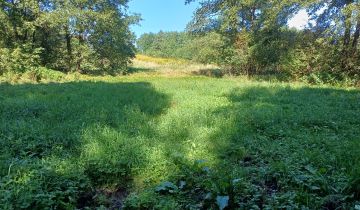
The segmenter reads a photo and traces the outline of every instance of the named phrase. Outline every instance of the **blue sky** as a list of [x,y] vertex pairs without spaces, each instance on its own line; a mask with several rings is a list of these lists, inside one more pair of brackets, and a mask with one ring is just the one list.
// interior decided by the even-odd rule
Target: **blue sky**
[[[139,13],[143,19],[138,27],[137,25],[130,27],[135,33],[138,37],[144,33],[164,31],[183,31],[188,23],[193,17],[193,13],[196,9],[198,7],[198,3],[192,3],[189,5],[185,5],[185,0],[131,0],[129,4],[129,11],[132,13]],[[294,27],[300,29],[306,25],[308,21],[308,17],[305,11],[301,11],[289,21],[289,26]]]
[[193,17],[193,13],[197,7],[198,3],[192,3],[189,5],[185,5],[185,0],[131,0],[129,4],[129,11],[133,13],[140,13],[144,20],[140,22],[140,26],[132,26],[132,30],[137,34],[138,38],[141,34],[151,32],[157,32],[161,30],[166,31],[180,31],[184,30],[187,24],[191,19]]

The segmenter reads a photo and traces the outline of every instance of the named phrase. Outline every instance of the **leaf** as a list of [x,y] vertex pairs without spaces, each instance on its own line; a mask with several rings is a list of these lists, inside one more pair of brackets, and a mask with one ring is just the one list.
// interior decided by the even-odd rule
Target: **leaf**
[[305,165],[305,169],[311,173],[314,174],[316,174],[316,169],[314,169],[311,165],[307,165],[306,167]]
[[360,210],[360,205],[355,205],[354,209],[356,210]]
[[167,181],[166,182],[162,182],[159,186],[156,187],[155,191],[158,192],[168,192],[172,193],[177,190],[178,190],[178,187],[172,183]]
[[321,188],[317,186],[310,186],[310,189],[314,191],[320,190]]
[[242,179],[239,178],[237,179],[232,180],[232,183],[235,184],[241,181]]
[[298,183],[302,183],[307,180],[308,180],[308,177],[305,175],[298,175],[294,177],[295,181]]
[[180,181],[179,185],[179,189],[183,189],[185,187],[186,183],[185,181]]
[[210,173],[210,168],[208,167],[204,167],[203,170],[204,172],[209,173]]
[[209,192],[205,195],[204,199],[207,200],[211,200],[212,198],[212,194],[213,193]]
[[201,159],[199,160],[195,160],[195,163],[198,164],[202,164],[208,162],[205,160]]
[[327,170],[326,168],[320,168],[319,171],[319,173],[324,174],[328,171]]
[[216,199],[216,203],[219,207],[220,210],[221,210],[225,209],[228,205],[229,200],[229,196],[217,196]]

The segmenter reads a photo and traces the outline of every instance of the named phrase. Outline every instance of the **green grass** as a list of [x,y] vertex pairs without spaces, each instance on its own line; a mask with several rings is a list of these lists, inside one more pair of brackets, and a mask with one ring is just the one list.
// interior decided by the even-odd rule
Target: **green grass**
[[254,209],[351,209],[360,204],[360,90],[356,89],[284,83],[257,82],[238,78],[223,78],[219,79],[196,76],[169,77],[165,76],[148,76],[136,73],[130,76],[74,78],[51,83],[0,83],[0,209],[75,209],[116,208],[123,207],[129,209],[216,209],[222,202],[227,208]]

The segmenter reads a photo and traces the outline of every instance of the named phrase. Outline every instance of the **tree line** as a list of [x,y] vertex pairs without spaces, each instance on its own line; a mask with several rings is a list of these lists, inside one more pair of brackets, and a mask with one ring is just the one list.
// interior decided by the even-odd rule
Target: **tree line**
[[197,35],[191,34],[187,32],[165,32],[161,31],[157,33],[146,33],[142,35],[136,41],[138,53],[156,57],[177,58],[191,60],[196,62],[209,64],[212,63],[218,63],[219,59],[221,56],[220,48],[225,47],[225,44],[223,38],[221,35],[214,32],[210,32],[205,35]]
[[137,22],[140,17],[127,15],[127,8],[128,0],[23,0],[0,0],[0,74],[9,71],[23,72],[38,66],[44,66],[65,72],[75,71],[82,72],[97,70],[112,72],[120,71],[125,68],[127,64],[134,55],[134,36],[129,29],[129,25]]
[[[189,24],[185,33],[162,32],[155,34],[145,34],[138,39],[137,45],[141,53],[158,56],[167,56],[185,58],[207,63],[216,63],[232,74],[245,74],[249,75],[268,74],[280,74],[289,75],[296,78],[310,77],[314,79],[325,80],[340,80],[348,78],[359,78],[360,70],[360,55],[359,46],[360,24],[360,4],[358,0],[309,0],[305,1],[289,0],[236,0],[216,0],[210,1],[198,0],[200,6],[195,13],[193,19]],[[310,18],[308,26],[303,31],[288,27],[287,22],[300,10],[306,10]],[[197,0],[187,0],[187,4]]]
[[[292,0],[184,0],[187,4],[198,1],[200,6],[194,14],[193,20],[189,23],[186,32],[164,32],[144,34],[137,40],[138,52],[154,56],[183,58],[205,63],[216,63],[231,74],[245,74],[249,75],[270,74],[289,75],[296,78],[310,77],[321,80],[342,80],[348,78],[359,78],[360,64],[359,38],[360,32],[360,4],[358,0],[306,0],[302,1]],[[126,70],[128,64],[135,55],[136,51],[134,44],[135,38],[128,26],[139,21],[140,17],[128,14],[127,10],[128,0],[0,0],[0,74],[11,71],[24,72],[38,66],[43,66],[65,72],[79,71],[84,73],[94,71],[114,73]],[[311,20],[304,30],[291,29],[286,24],[299,10],[306,10]]]

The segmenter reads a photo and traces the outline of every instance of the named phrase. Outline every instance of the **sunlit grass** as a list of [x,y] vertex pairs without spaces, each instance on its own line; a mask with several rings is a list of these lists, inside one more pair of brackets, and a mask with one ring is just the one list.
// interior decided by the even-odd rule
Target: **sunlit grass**
[[183,60],[185,59],[170,58],[166,58],[152,57],[144,55],[139,54],[135,56],[138,61],[141,61],[149,63],[153,63],[161,65],[166,65],[170,64],[175,65],[180,65],[187,64],[191,61]]
[[[129,76],[107,77],[95,77],[80,75],[66,75],[62,78],[41,84],[31,81],[0,84],[0,209],[58,208],[63,209],[106,207],[110,208],[149,209],[216,209],[216,196],[229,196],[229,207],[248,209],[264,208],[273,209],[328,208],[332,207],[348,209],[357,205],[360,198],[360,120],[360,90],[353,88],[339,88],[290,83],[250,81],[244,78],[221,78],[217,79],[184,73],[175,68],[153,66],[153,71],[135,72]],[[160,191],[156,189],[164,182],[171,182],[177,189],[166,187]],[[167,76],[166,69],[178,76]]]
[[188,60],[181,59],[167,58],[161,58],[153,57],[142,55],[137,55],[135,59],[132,62],[129,73],[135,73],[135,76],[141,76],[141,75],[149,77],[149,76],[156,77],[185,77],[197,75],[201,75],[215,77],[219,76],[211,73],[213,71],[219,71],[217,66],[208,64],[201,64],[192,62]]

